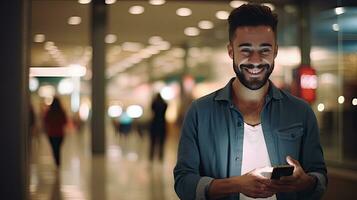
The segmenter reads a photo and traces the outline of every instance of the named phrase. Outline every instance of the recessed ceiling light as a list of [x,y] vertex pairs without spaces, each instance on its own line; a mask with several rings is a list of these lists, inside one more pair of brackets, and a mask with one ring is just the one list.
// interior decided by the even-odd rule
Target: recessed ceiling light
[[170,49],[171,45],[169,42],[165,41],[161,41],[158,45],[158,49],[164,51],[162,50],[166,50]]
[[340,24],[333,24],[332,27],[333,30],[336,31],[336,32],[340,30],[339,25]]
[[202,29],[212,29],[214,26],[212,22],[207,20],[203,20],[198,23],[198,27]]
[[133,6],[129,8],[129,13],[137,15],[138,14],[142,14],[144,11],[144,7],[140,6],[136,5],[138,6]]
[[88,4],[92,1],[90,0],[79,0],[77,1],[81,4]]
[[224,20],[228,19],[229,15],[230,14],[226,11],[217,11],[216,13],[216,17],[221,20]]
[[334,9],[336,10],[335,11],[336,15],[339,15],[344,13],[345,11],[346,10],[342,7],[338,7]]
[[263,3],[262,5],[269,7],[272,11],[276,8],[275,7],[273,4],[269,3]]
[[137,52],[144,46],[140,43],[134,42],[124,42],[122,45],[122,50],[126,51]]
[[195,36],[199,35],[200,32],[198,28],[194,27],[186,27],[184,31],[185,35],[190,36]]
[[113,4],[116,3],[116,0],[105,0],[105,3],[109,5],[109,4]]
[[47,41],[46,43],[45,41],[44,48],[49,51],[54,48],[55,45],[54,42],[50,41]]
[[36,34],[34,37],[34,42],[39,43],[41,43],[45,41],[45,35],[43,34]]
[[161,5],[165,4],[166,1],[164,0],[149,0],[149,3],[153,5]]
[[117,36],[114,34],[109,34],[107,35],[106,35],[105,39],[105,43],[110,44],[115,43],[117,40]]
[[160,36],[153,36],[149,38],[149,41],[148,39],[149,44],[153,45],[157,45],[161,43],[160,42],[164,41],[163,40]]
[[192,13],[191,9],[187,8],[180,8],[176,10],[176,14],[180,16],[188,16],[192,14]]
[[244,4],[248,3],[249,2],[245,1],[234,0],[230,2],[230,5],[232,8],[236,8]]
[[77,16],[71,16],[73,17],[69,17],[68,20],[68,24],[73,25],[79,25],[81,22],[81,17]]

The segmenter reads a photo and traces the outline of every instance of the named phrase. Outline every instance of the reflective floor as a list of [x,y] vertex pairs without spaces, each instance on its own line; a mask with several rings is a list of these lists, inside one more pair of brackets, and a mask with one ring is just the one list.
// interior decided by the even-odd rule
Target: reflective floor
[[[172,171],[176,161],[177,142],[179,136],[177,128],[170,128],[170,134],[166,141],[164,161],[162,162],[155,160],[151,163],[148,159],[149,140],[146,133],[141,136],[137,133],[133,132],[127,137],[121,137],[114,133],[112,126],[107,125],[107,139],[106,155],[98,156],[92,156],[90,149],[90,140],[88,128],[81,132],[69,131],[65,138],[62,148],[62,163],[60,169],[56,169],[47,137],[42,133],[36,135],[32,140],[31,149],[32,149],[30,169],[30,200],[95,200],[174,200],[178,199],[173,188],[173,175]],[[329,177],[329,186],[322,200],[347,199],[357,199],[357,172],[349,170],[343,170],[339,168],[328,167]]]
[[155,160],[151,163],[148,159],[149,140],[146,133],[142,137],[134,131],[126,138],[115,134],[112,128],[109,125],[107,131],[107,153],[103,156],[92,156],[90,150],[90,139],[88,129],[86,129],[81,132],[68,131],[62,146],[62,161],[60,169],[56,169],[47,137],[42,132],[33,138],[31,146],[32,150],[30,169],[30,199],[35,200],[64,200],[69,199],[82,200],[86,199],[103,200],[133,200],[165,200],[178,199],[173,189],[173,175],[172,171],[176,161],[177,139],[177,133],[171,131],[166,143],[165,150],[165,154],[163,162]]

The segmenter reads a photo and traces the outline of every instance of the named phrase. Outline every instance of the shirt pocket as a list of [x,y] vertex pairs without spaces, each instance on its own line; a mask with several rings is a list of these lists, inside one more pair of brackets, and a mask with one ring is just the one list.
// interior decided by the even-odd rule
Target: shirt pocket
[[286,156],[290,155],[291,156],[295,159],[299,159],[299,154],[301,146],[302,139],[303,133],[304,135],[303,127],[302,123],[296,123],[286,127],[280,128],[276,130],[277,138],[278,150],[280,157],[281,161],[285,162],[286,158]]

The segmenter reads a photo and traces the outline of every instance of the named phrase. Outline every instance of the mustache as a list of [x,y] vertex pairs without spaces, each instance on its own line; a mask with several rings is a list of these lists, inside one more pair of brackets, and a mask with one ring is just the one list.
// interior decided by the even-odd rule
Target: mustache
[[240,68],[245,68],[252,69],[257,68],[259,69],[264,68],[268,68],[266,69],[270,68],[270,64],[257,64],[259,65],[255,64],[242,64],[241,63]]

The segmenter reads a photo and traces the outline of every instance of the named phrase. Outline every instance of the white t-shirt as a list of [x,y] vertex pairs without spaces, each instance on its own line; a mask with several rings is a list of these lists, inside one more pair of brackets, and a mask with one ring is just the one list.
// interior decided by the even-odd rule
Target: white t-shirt
[[[261,124],[254,126],[254,127],[244,123],[244,129],[243,150],[243,154],[241,170],[242,175],[253,170],[257,168],[267,167],[271,167],[271,164],[266,145]],[[240,196],[240,200],[253,200],[254,198],[248,197],[241,193]],[[271,197],[267,198],[258,198],[254,200],[276,200],[276,194]]]

